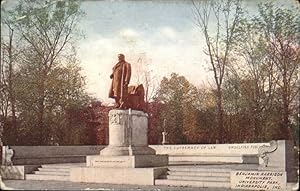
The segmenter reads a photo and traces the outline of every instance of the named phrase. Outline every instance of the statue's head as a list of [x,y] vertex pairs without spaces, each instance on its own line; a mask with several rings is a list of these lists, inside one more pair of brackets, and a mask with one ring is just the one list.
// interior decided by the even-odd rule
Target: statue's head
[[125,55],[123,54],[118,54],[118,57],[119,61],[124,61],[125,59]]

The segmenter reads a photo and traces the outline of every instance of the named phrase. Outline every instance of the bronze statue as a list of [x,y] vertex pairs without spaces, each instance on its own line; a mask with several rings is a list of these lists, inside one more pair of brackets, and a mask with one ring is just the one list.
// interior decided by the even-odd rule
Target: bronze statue
[[137,110],[145,111],[146,105],[144,99],[145,93],[144,88],[142,84],[141,84],[137,86],[129,86],[128,89],[128,108],[134,109]]
[[113,67],[113,71],[110,77],[112,80],[111,87],[109,93],[109,97],[115,99],[115,107],[119,109],[127,109],[131,108],[132,109],[145,111],[145,106],[144,95],[145,93],[143,85],[141,84],[137,86],[128,86],[131,76],[131,65],[125,61],[125,57],[122,53],[118,55],[119,62]]
[[131,65],[125,61],[125,57],[122,53],[118,55],[119,62],[113,67],[113,71],[110,77],[112,81],[111,87],[109,93],[109,97],[115,99],[115,107],[118,108],[123,109],[127,109],[126,105],[128,92],[128,85],[130,81],[131,75]]

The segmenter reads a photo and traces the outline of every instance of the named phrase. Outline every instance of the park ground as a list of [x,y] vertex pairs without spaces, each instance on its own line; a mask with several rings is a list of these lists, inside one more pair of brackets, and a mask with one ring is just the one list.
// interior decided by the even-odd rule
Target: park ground
[[184,187],[179,187],[157,186],[151,186],[129,185],[119,185],[111,184],[89,183],[81,183],[66,181],[47,181],[27,180],[4,180],[5,185],[10,188],[13,188],[13,190],[92,190],[115,191],[124,191],[122,190],[131,191],[228,191],[232,189],[218,188],[206,188]]

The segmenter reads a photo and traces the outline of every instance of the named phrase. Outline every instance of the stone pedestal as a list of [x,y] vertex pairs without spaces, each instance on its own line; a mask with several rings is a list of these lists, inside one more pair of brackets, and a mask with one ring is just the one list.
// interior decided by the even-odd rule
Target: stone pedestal
[[113,156],[136,155],[155,155],[155,150],[149,147],[147,141],[148,119],[147,121],[148,115],[142,111],[130,110],[111,110],[109,113],[109,146],[99,152],[101,156]]
[[103,183],[126,184],[154,185],[154,179],[167,171],[168,159],[168,155],[156,155],[155,150],[149,147],[147,141],[148,119],[148,115],[142,111],[130,110],[111,110],[109,113],[109,144],[107,147],[100,151],[100,155],[87,156],[86,160],[87,162],[87,167],[80,167],[71,169],[70,174],[70,180],[77,182],[92,182]]

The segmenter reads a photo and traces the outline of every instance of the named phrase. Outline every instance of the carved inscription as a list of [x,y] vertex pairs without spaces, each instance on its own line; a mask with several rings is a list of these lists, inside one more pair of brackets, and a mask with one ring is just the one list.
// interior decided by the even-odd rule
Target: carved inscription
[[163,149],[170,150],[200,150],[198,149],[202,150],[203,148],[203,150],[208,149],[216,149],[216,146],[214,145],[195,145],[197,146],[193,145],[189,146],[185,145],[183,146],[163,146]]
[[272,171],[232,171],[231,174],[231,188],[234,189],[257,190],[285,190],[286,186],[286,172]]
[[259,145],[229,145],[228,148],[229,149],[233,150],[242,149],[258,149],[259,147]]
[[99,160],[93,161],[96,163],[122,163],[126,161],[114,160],[116,161],[112,160],[106,160],[108,161],[103,160],[99,161]]

